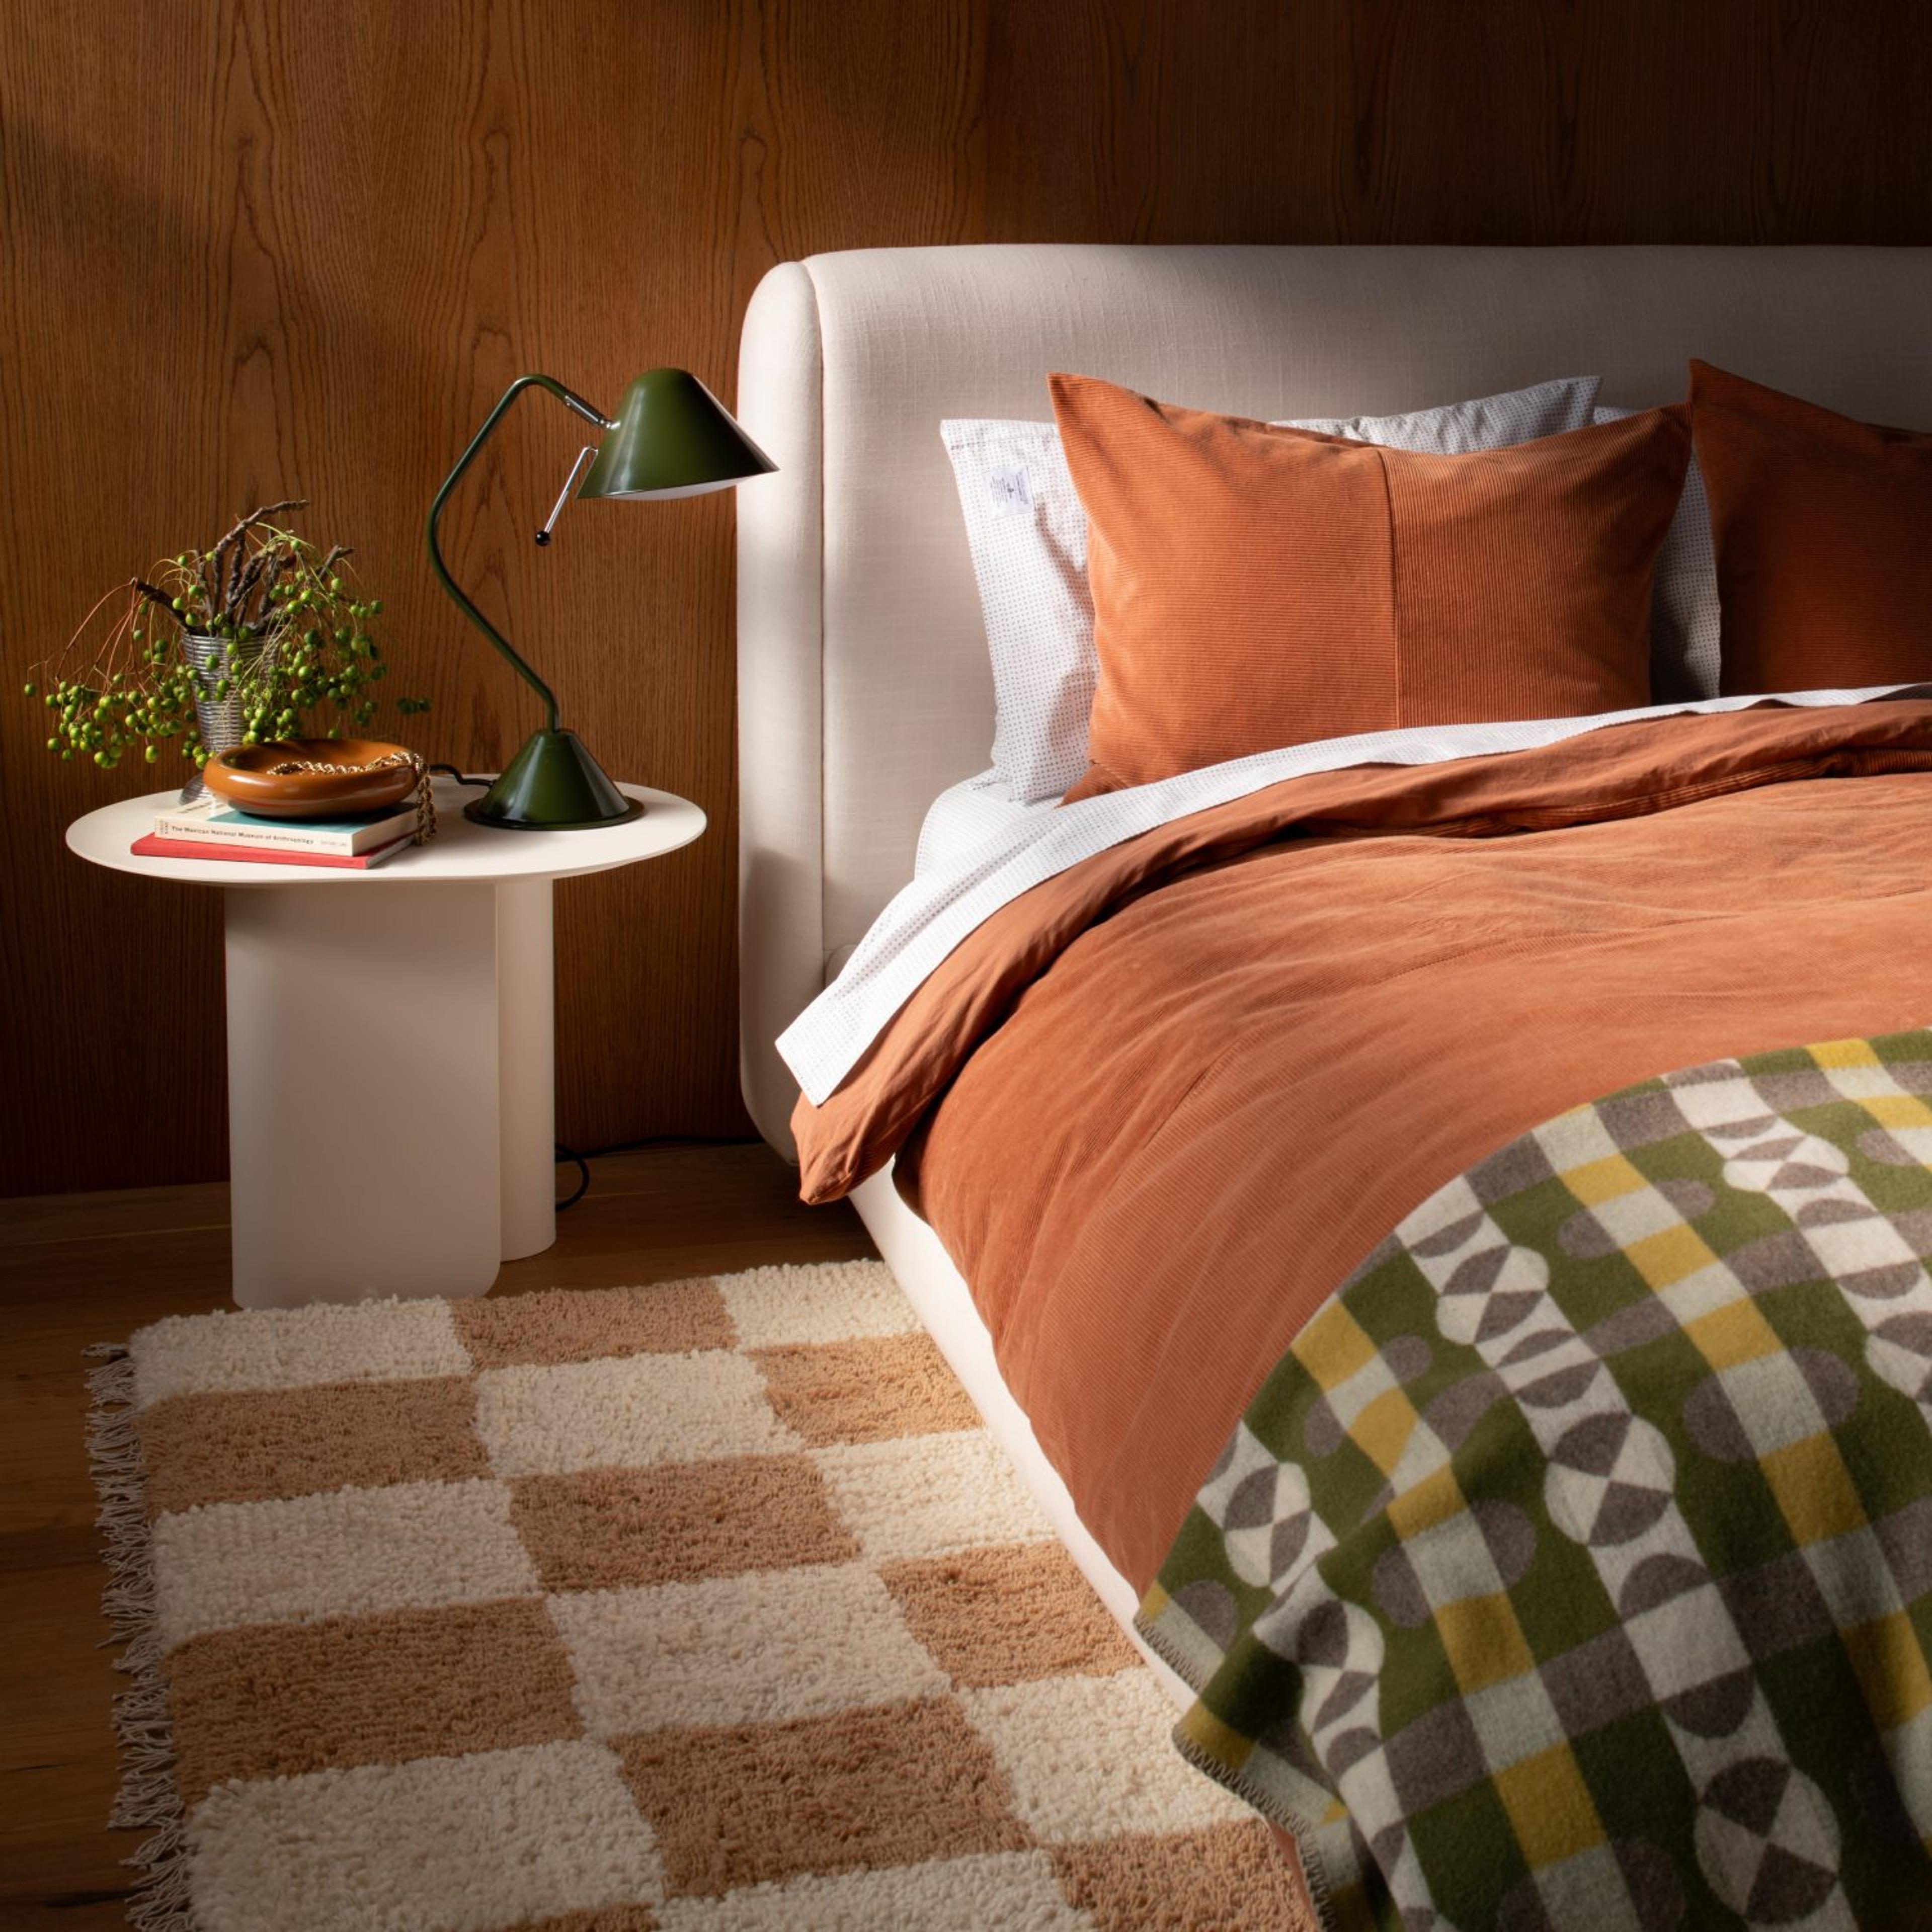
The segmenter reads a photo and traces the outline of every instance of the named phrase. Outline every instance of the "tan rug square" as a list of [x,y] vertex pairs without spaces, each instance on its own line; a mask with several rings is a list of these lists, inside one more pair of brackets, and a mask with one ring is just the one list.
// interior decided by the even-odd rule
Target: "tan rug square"
[[1022,1849],[1033,1843],[1010,1804],[1005,1780],[988,1748],[950,1700],[926,1700],[776,1726],[664,1731],[614,1745],[640,1808],[653,1828],[670,1893],[712,1894],[802,1874],[906,1864],[945,1854]]
[[880,1574],[901,1606],[908,1628],[957,1685],[985,1686],[1060,1675],[1100,1676],[1137,1666],[1138,1654],[1059,1544],[1011,1544],[884,1564]]
[[747,1456],[637,1470],[604,1468],[520,1479],[513,1484],[512,1519],[548,1588],[563,1591],[596,1590],[696,1579],[748,1570],[846,1562],[859,1555],[858,1541],[832,1506],[823,1478],[808,1456]]
[[142,1414],[138,1430],[148,1474],[146,1498],[151,1515],[212,1503],[250,1502],[324,1493],[346,1486],[372,1487],[407,1482],[488,1477],[490,1466],[473,1429],[474,1384],[467,1376],[174,1396]]
[[189,1640],[170,1654],[166,1670],[177,1747],[176,1782],[190,1808],[221,1780],[290,1776],[327,1768],[380,1764],[539,1744],[581,1735],[568,1658],[541,1600],[517,1600],[352,1618],[218,1630]]
[[1250,1932],[1261,1924],[1306,1925],[1306,1907],[1298,1877],[1268,1826],[1256,1819],[1170,1834],[1126,1835],[1104,1841],[1054,1846],[1051,1855],[1068,1899],[1090,1913],[1100,1932]]
[[764,1375],[769,1399],[778,1416],[809,1444],[856,1443],[974,1428],[980,1418],[930,1336],[922,1333],[773,1347],[749,1352]]
[[521,1364],[558,1364],[647,1353],[678,1353],[730,1348],[737,1339],[723,1296],[710,1277],[655,1285],[650,1290],[588,1290],[458,1301],[450,1304],[457,1333],[478,1370]]

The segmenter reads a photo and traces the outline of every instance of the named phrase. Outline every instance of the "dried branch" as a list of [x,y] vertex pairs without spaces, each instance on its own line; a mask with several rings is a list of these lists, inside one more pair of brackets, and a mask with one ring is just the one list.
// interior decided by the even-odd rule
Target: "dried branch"
[[265,549],[244,558],[242,552],[237,551],[236,564],[223,614],[232,621],[241,622],[253,592],[262,578],[273,553]]
[[224,615],[232,615],[236,606],[238,588],[244,568],[250,561],[250,554],[245,541],[238,541],[236,543],[232,555],[226,595],[224,604]]
[[273,621],[273,594],[287,560],[287,554],[278,548],[265,552],[266,563],[257,587],[258,607],[260,614],[254,626],[244,626],[254,635],[261,635]]
[[138,575],[130,580],[131,588],[149,602],[158,607],[171,616],[176,615],[173,609],[173,600],[170,593],[157,587]]
[[242,538],[254,526],[283,512],[306,508],[306,500],[285,500],[260,507],[239,520],[214,548],[217,554],[232,542]]

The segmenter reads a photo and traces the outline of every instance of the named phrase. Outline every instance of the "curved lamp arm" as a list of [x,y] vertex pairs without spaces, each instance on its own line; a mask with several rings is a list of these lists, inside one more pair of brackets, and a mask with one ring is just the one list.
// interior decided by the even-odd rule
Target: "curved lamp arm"
[[520,376],[509,386],[448,474],[434,500],[428,518],[427,542],[433,568],[446,590],[501,656],[538,694],[546,707],[548,728],[554,732],[559,729],[558,705],[551,689],[476,606],[451,576],[437,542],[437,523],[448,499],[512,404],[523,391],[533,386],[543,388],[602,433],[616,426],[592,405],[556,380],[539,374]]

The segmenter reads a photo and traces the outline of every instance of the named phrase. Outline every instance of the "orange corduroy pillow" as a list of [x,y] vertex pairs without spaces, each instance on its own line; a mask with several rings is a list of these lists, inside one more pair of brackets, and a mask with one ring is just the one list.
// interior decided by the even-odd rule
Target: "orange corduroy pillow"
[[1685,411],[1674,406],[1506,448],[1452,455],[1407,452],[1167,405],[1094,378],[1054,374],[1049,387],[1071,476],[1087,511],[1100,676],[1090,731],[1090,770],[1070,798],[1138,784],[1262,750],[1399,726],[1588,714],[1648,703],[1650,604],[1655,558],[1680,494],[1690,446]]
[[1721,689],[1727,694],[1906,683],[1932,680],[1932,435],[1868,424],[1694,360],[1690,401],[1694,436],[1710,500],[1721,613]]

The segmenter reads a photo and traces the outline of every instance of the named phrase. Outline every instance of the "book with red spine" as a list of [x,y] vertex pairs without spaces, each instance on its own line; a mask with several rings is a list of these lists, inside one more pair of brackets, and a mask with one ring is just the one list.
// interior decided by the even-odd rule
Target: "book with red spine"
[[232,844],[204,839],[178,839],[150,833],[134,841],[130,848],[134,855],[157,858],[223,861],[260,865],[365,870],[380,866],[413,842],[412,831],[372,850],[357,854],[316,853],[268,846]]

